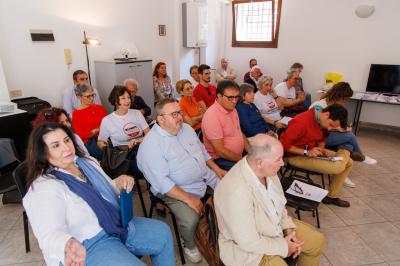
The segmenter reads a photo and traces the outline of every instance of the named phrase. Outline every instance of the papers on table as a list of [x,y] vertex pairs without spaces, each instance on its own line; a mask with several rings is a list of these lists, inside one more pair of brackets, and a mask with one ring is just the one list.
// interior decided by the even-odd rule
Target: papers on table
[[285,116],[278,121],[279,122],[287,126],[288,126],[288,122],[293,118]]
[[300,181],[296,180],[294,180],[292,184],[286,192],[289,194],[299,197],[318,202],[321,202],[324,197],[328,194],[328,191],[324,189],[304,183]]

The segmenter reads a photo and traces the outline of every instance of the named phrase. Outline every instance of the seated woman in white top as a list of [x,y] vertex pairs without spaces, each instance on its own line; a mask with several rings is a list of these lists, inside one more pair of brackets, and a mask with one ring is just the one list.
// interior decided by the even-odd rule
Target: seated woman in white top
[[293,116],[299,113],[303,112],[307,110],[311,103],[311,96],[300,90],[296,92],[296,88],[299,78],[299,72],[295,71],[290,71],[284,81],[276,85],[274,89],[276,93],[279,97],[277,100],[279,104],[283,105],[284,109],[283,111],[284,115]]
[[258,86],[259,90],[255,94],[254,99],[254,103],[260,111],[262,116],[267,123],[272,125],[278,129],[287,127],[278,121],[282,118],[280,114],[283,106],[276,101],[278,97],[274,90],[272,89],[272,85],[273,79],[269,76],[262,76],[258,82]]
[[[352,131],[352,127],[348,126],[347,128],[338,128],[334,131],[330,132],[326,139],[326,146],[340,146],[345,149],[350,151],[350,157],[355,161],[359,161],[363,162],[367,164],[376,164],[376,160],[370,157],[363,154],[356,137]],[[349,83],[345,82],[340,82],[336,84],[321,97],[321,100],[314,102],[309,108],[319,108],[323,109],[333,104],[339,104],[344,105],[347,100],[352,97],[353,93]],[[345,180],[344,185],[351,187],[355,187],[355,184],[347,177]]]
[[77,145],[71,130],[64,125],[46,122],[37,127],[31,134],[29,141],[27,160],[28,174],[26,179],[28,191],[22,201],[33,230],[48,266],[71,265],[87,266],[96,265],[146,265],[135,256],[151,255],[153,265],[175,265],[172,236],[168,226],[160,221],[139,217],[135,217],[131,220],[126,228],[121,225],[121,212],[118,197],[121,190],[131,191],[134,182],[133,178],[123,174],[112,181],[105,173],[94,158],[85,156]]
[[115,106],[115,111],[103,118],[101,125],[97,143],[100,149],[102,149],[106,146],[109,139],[110,139],[113,146],[119,146],[126,145],[132,149],[130,161],[131,160],[129,173],[135,176],[141,176],[142,174],[137,166],[136,160],[136,156],[139,144],[143,141],[143,136],[149,132],[149,127],[140,110],[130,109],[131,101],[130,93],[125,86],[115,85],[111,92],[108,99],[111,104]]

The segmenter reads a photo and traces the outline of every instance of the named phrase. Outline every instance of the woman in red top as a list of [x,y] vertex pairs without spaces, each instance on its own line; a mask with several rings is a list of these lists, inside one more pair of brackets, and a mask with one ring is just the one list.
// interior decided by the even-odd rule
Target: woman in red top
[[184,113],[183,118],[185,123],[189,124],[196,132],[201,129],[201,122],[204,114],[207,108],[203,102],[197,102],[193,95],[193,86],[189,80],[184,79],[180,80],[176,83],[176,88],[177,92],[182,96],[179,102],[180,107]]
[[86,84],[78,84],[75,88],[75,93],[77,97],[81,103],[80,107],[75,110],[72,115],[72,125],[75,132],[83,141],[85,145],[91,156],[98,158],[102,157],[101,156],[101,151],[97,145],[97,137],[99,133],[99,128],[102,120],[107,114],[107,113],[103,106],[93,103],[95,95],[93,89],[90,85]]

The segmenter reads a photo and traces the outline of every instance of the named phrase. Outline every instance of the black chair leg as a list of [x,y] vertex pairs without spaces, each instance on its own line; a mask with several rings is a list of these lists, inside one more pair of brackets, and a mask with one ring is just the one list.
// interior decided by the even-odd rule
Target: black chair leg
[[153,213],[155,203],[152,201],[151,200],[151,204],[149,213],[148,218],[151,218]]
[[28,218],[25,211],[23,211],[23,221],[24,229],[25,245],[26,253],[30,252],[30,248],[29,235],[29,229]]
[[183,251],[183,249],[179,234],[178,228],[175,216],[171,211],[170,213],[173,224],[176,240],[177,243],[180,256],[182,265],[184,265],[186,263]]
[[297,214],[298,220],[301,220],[300,211],[299,209],[296,209],[295,213]]
[[319,215],[318,208],[316,209],[315,210],[317,222],[317,227],[320,228],[320,224]]
[[145,218],[146,216],[147,218],[147,213],[145,203],[143,197],[142,190],[141,192],[141,187],[139,181],[139,179],[137,178],[135,178],[135,182],[137,187],[137,192],[138,190],[139,197],[141,204],[142,210]]
[[321,174],[322,181],[322,185],[323,189],[325,189],[325,185],[324,176],[325,175]]

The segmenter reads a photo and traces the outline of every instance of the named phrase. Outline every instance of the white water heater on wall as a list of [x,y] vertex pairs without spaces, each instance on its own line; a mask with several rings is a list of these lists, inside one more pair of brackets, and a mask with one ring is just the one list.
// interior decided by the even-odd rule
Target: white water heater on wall
[[206,3],[202,2],[186,2],[182,4],[182,14],[183,36],[183,46],[188,48],[203,47],[207,47],[208,26],[207,7]]

